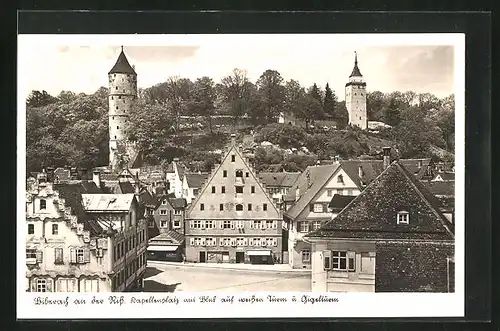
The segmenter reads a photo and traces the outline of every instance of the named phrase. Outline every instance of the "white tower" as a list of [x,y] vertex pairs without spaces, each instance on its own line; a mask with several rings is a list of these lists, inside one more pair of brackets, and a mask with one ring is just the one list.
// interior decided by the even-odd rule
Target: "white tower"
[[345,92],[345,100],[349,118],[348,123],[353,126],[357,126],[364,130],[368,128],[368,123],[366,105],[366,84],[358,67],[357,54],[355,51],[355,62],[353,70],[349,77],[349,81],[346,85]]
[[125,125],[128,121],[130,112],[133,104],[136,100],[137,96],[137,75],[134,69],[129,63],[123,51],[123,45],[121,52],[115,64],[108,74],[109,82],[109,165],[114,168],[117,161],[117,146],[120,144],[126,145],[127,141],[125,130]]

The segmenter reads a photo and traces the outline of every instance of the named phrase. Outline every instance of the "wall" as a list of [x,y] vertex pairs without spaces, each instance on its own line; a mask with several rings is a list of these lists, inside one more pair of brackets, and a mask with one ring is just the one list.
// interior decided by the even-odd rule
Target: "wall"
[[424,243],[409,242],[405,243],[390,243],[386,244],[382,243],[377,244],[376,251],[377,256],[376,265],[376,292],[447,292],[448,281],[447,268],[447,257],[454,257],[454,245],[451,243]]

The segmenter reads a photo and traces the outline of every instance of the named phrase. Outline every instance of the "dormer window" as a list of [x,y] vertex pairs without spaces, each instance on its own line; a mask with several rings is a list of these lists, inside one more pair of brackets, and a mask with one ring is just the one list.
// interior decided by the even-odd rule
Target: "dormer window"
[[342,174],[341,174],[337,176],[337,182],[340,183],[344,183],[343,176]]
[[399,211],[397,215],[397,224],[409,224],[409,213],[406,211]]

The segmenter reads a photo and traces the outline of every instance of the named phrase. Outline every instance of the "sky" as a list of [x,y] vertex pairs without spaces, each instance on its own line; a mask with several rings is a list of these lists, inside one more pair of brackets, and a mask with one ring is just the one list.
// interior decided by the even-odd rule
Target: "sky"
[[442,38],[438,40],[419,38],[416,45],[403,38],[396,40],[371,36],[364,38],[360,35],[324,35],[179,35],[162,38],[151,36],[117,36],[97,37],[89,35],[82,37],[54,35],[50,36],[20,36],[18,48],[18,66],[20,78],[20,92],[27,94],[32,90],[45,90],[56,97],[61,91],[93,93],[100,87],[108,84],[107,74],[114,64],[123,44],[125,53],[138,75],[138,87],[144,88],[166,81],[169,76],[189,77],[193,81],[202,76],[208,76],[219,82],[222,77],[229,75],[234,68],[245,69],[249,79],[254,83],[266,69],[277,70],[285,81],[296,79],[302,86],[307,87],[315,83],[322,88],[328,83],[340,100],[344,100],[345,86],[354,64],[354,51],[358,54],[359,67],[367,84],[367,90],[387,92],[412,90],[418,93],[430,92],[441,98],[454,93],[455,53],[453,44]]

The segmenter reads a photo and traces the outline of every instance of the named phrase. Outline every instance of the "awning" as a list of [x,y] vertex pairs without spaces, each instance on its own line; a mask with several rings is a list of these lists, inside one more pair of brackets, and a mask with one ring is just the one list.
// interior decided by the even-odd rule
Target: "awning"
[[249,250],[251,251],[247,251],[247,255],[250,256],[266,256],[271,255],[271,250]]
[[147,251],[176,251],[178,248],[178,246],[168,245],[162,246],[156,245],[158,246],[148,246]]

